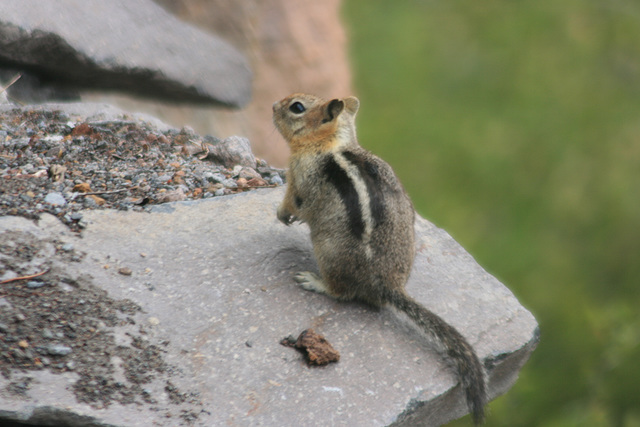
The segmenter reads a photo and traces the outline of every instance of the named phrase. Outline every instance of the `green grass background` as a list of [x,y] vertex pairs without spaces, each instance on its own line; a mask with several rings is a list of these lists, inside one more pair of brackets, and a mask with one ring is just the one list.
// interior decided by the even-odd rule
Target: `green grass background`
[[[362,102],[358,123],[360,143],[392,164],[411,195],[418,212],[452,234],[488,270],[508,286],[540,322],[542,340],[513,388],[491,404],[487,426],[640,426],[640,3],[636,0],[539,0],[535,1],[419,0],[344,0],[343,15],[350,34],[350,48],[356,93]],[[471,425],[468,417],[450,425]]]

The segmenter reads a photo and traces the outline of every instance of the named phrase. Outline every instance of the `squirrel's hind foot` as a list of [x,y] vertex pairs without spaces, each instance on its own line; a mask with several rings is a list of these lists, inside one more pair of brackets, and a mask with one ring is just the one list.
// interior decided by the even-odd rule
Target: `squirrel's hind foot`
[[311,291],[322,294],[329,294],[329,292],[326,285],[323,281],[317,274],[307,271],[303,272],[299,272],[295,274],[294,279],[302,288],[306,290]]

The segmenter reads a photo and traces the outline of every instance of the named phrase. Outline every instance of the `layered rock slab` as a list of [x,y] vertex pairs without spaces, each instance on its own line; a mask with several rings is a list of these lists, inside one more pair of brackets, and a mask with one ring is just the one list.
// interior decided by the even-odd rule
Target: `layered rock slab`
[[[187,409],[198,416],[189,421],[197,425],[439,425],[467,413],[466,404],[452,372],[411,327],[388,309],[374,310],[356,303],[342,303],[299,289],[291,279],[294,272],[315,269],[306,225],[283,226],[275,218],[275,210],[283,195],[283,189],[269,189],[197,202],[182,202],[157,206],[152,213],[88,211],[83,215],[89,224],[82,238],[75,237],[52,217],[45,216],[39,225],[18,217],[0,217],[0,231],[10,229],[71,243],[78,252],[86,253],[82,261],[65,265],[69,275],[90,275],[93,284],[106,290],[112,299],[128,298],[143,308],[136,320],[151,342],[163,342],[170,382],[180,389],[195,392],[200,402]],[[538,342],[537,325],[532,315],[519,304],[511,292],[485,271],[451,237],[422,218],[417,220],[417,259],[407,288],[409,293],[460,330],[472,344],[489,370],[491,398],[506,392]],[[0,414],[8,419],[31,420],[44,415],[74,417],[86,425],[177,425],[180,418],[167,419],[158,406],[169,400],[164,383],[148,385],[149,392],[159,404],[117,404],[102,409],[78,402],[68,387],[74,380],[73,373],[53,375],[46,371],[29,371],[35,385],[21,398],[0,392]],[[341,354],[340,362],[321,368],[308,368],[300,354],[279,344],[280,339],[311,327],[325,336]],[[131,271],[130,276],[118,273],[123,267]],[[0,377],[0,390],[6,381]]]
[[3,0],[0,4],[0,66],[29,72],[43,79],[81,89],[117,90],[152,98],[183,102],[215,104],[237,107],[247,103],[251,95],[251,73],[247,59],[228,43],[213,35],[205,33],[181,21],[150,0],[114,0],[106,2],[98,0],[63,0],[52,2],[33,0]]

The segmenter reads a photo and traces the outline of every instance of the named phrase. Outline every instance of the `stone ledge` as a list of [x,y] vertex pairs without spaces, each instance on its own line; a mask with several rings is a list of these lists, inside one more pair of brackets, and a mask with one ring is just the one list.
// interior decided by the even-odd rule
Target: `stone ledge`
[[[185,403],[179,408],[198,413],[194,425],[347,425],[352,426],[439,425],[467,413],[466,405],[452,373],[430,348],[389,309],[373,310],[359,304],[345,304],[297,289],[291,278],[293,272],[314,268],[307,228],[303,225],[285,227],[275,219],[275,210],[283,195],[283,189],[257,191],[204,201],[172,204],[172,211],[150,213],[88,211],[83,215],[89,224],[81,239],[74,236],[54,218],[45,215],[38,225],[18,217],[0,217],[0,230],[22,230],[42,238],[54,237],[87,254],[81,262],[58,266],[72,276],[90,275],[94,284],[106,290],[112,298],[129,298],[144,309],[135,319],[151,341],[168,343],[164,356],[171,382],[183,390],[196,390],[203,406]],[[407,292],[461,330],[490,369],[489,394],[493,398],[509,389],[538,341],[538,327],[532,315],[520,305],[511,292],[487,273],[447,234],[420,217],[416,226],[418,254]],[[19,399],[0,392],[0,414],[9,420],[34,421],[30,415],[51,407],[88,421],[87,425],[145,426],[178,424],[178,417],[168,418],[157,406],[169,406],[162,383],[153,382],[147,387],[159,404],[113,405],[100,409],[78,402],[68,389],[76,374],[52,375],[45,371],[35,371],[33,385],[26,396]],[[279,344],[280,339],[310,327],[323,334],[342,354],[341,362],[322,368],[308,368],[298,353]],[[119,266],[127,267],[133,272],[129,277],[117,273]],[[0,389],[5,388],[7,379],[0,377]]]

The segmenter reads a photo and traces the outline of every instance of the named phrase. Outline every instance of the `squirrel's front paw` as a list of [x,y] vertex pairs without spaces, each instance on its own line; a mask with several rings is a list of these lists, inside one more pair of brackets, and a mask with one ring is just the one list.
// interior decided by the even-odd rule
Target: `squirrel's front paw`
[[280,221],[286,225],[290,225],[297,220],[297,217],[292,214],[287,210],[282,207],[279,207],[277,213],[277,217]]

